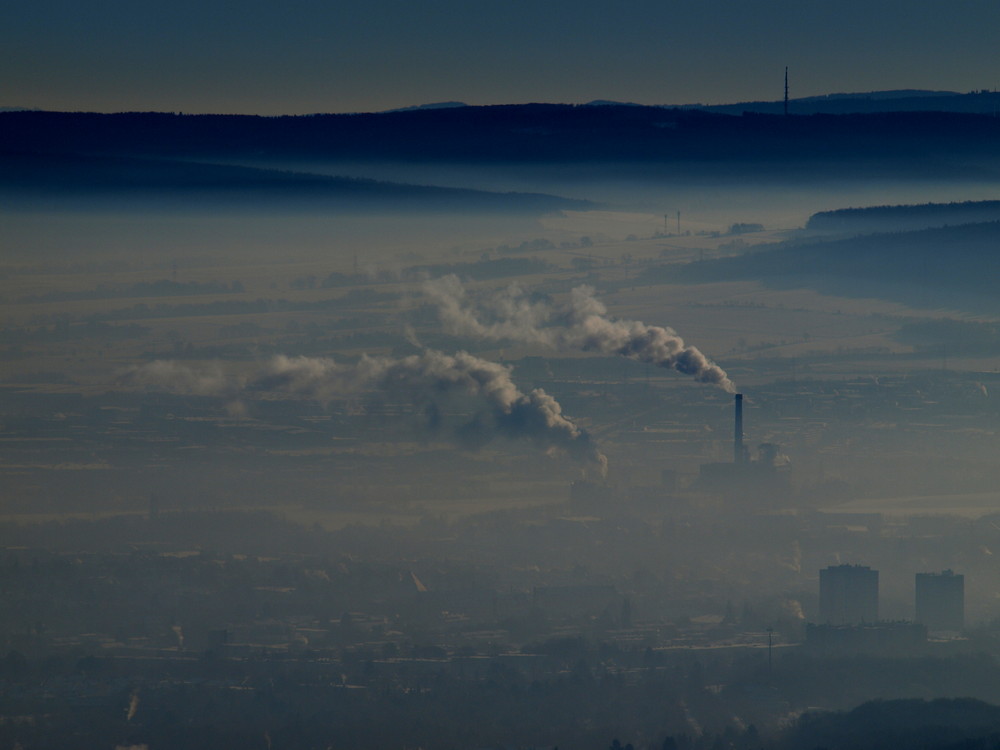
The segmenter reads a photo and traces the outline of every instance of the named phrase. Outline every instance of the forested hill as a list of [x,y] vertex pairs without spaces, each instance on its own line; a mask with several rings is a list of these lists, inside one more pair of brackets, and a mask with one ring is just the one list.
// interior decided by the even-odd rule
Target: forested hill
[[531,104],[452,108],[366,114],[271,117],[142,113],[101,114],[29,111],[0,113],[0,142],[7,151],[133,155],[280,158],[290,157],[537,162],[594,161],[669,162],[836,162],[855,159],[907,159],[928,163],[928,156],[973,155],[980,158],[1000,156],[1000,119],[991,116],[937,112],[897,112],[850,115],[779,116],[762,114],[729,115],[691,110],[636,106],[585,106]]
[[1000,200],[932,203],[912,205],[894,205],[848,208],[818,212],[809,217],[806,229],[825,231],[882,231],[912,229],[956,224],[1000,221]]
[[[987,90],[960,93],[948,91],[906,90],[835,94],[794,99],[789,100],[789,113],[797,115],[824,114],[845,114],[887,112],[959,112],[995,115],[1000,109],[1000,93]],[[781,114],[784,108],[784,101],[754,101],[703,107],[708,111],[732,114],[751,112]]]

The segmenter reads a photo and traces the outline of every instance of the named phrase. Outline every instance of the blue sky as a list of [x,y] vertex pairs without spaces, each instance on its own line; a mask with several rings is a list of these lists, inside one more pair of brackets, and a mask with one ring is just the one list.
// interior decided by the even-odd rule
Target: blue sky
[[967,90],[1000,87],[995,38],[1000,28],[1000,3],[995,0],[829,0],[686,0],[420,0],[326,0],[240,1],[10,0],[0,6],[0,105],[99,111],[148,110],[263,114],[368,111],[447,100],[479,104],[537,101],[574,102],[608,99],[654,104],[780,99],[784,66],[789,65],[793,96],[903,88]]

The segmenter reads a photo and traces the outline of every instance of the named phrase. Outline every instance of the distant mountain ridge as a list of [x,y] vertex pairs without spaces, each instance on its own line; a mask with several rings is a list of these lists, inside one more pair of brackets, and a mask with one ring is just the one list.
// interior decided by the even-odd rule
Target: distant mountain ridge
[[[982,90],[965,93],[945,90],[898,89],[864,92],[841,92],[793,98],[789,100],[790,114],[838,114],[904,111],[927,111],[996,114],[1000,100],[1000,92]],[[696,109],[733,114],[748,112],[783,114],[784,100],[759,100],[710,105],[694,104],[644,105],[635,102],[604,99],[594,99],[581,106],[627,106],[632,107],[655,106],[666,109]],[[471,106],[464,102],[446,101],[390,109],[385,112],[406,112]]]
[[0,141],[7,150],[24,152],[210,159],[322,158],[468,162],[629,162],[639,164],[712,164],[724,169],[741,164],[824,163],[839,170],[854,160],[904,161],[908,170],[934,168],[951,160],[970,171],[1000,156],[1000,118],[979,114],[944,112],[897,112],[844,115],[783,116],[749,113],[736,116],[715,111],[638,106],[529,104],[482,107],[452,107],[368,114],[279,117],[192,115],[157,113],[61,113],[32,111],[0,113]]
[[960,96],[960,92],[936,90],[908,89],[897,89],[866,92],[834,93],[799,98],[795,100],[800,102],[837,99],[869,99],[888,100],[921,97],[939,97]]
[[[840,93],[789,99],[789,113],[800,115],[831,114],[851,114],[901,112],[942,112],[996,115],[1000,110],[1000,92],[981,90],[963,94],[957,92],[921,90],[892,90],[861,93]],[[740,114],[747,112],[766,114],[784,114],[784,100],[756,101],[717,105],[684,105],[687,107],[728,114]]]
[[392,112],[402,112],[438,109],[457,108],[469,106],[463,102],[451,101],[445,102],[440,102],[423,104],[391,109],[385,111]]

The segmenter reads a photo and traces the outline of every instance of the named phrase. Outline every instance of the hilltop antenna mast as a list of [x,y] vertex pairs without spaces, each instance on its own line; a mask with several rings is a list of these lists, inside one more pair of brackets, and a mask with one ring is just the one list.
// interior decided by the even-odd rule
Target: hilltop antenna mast
[[784,76],[784,115],[787,116],[788,114],[789,92],[788,83],[788,68],[786,65]]

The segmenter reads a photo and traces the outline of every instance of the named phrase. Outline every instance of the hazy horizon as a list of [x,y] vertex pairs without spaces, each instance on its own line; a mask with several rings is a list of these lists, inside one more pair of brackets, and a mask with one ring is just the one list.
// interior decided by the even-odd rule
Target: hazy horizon
[[294,114],[377,111],[443,101],[492,104],[544,101],[581,103],[600,99],[652,104],[717,104],[782,98],[784,67],[790,68],[791,96],[919,88],[962,92],[995,88],[993,31],[1000,23],[1000,8],[979,0],[948,6],[929,0],[907,3],[849,0],[828,4],[702,2],[697,4],[640,0],[612,11],[593,0],[472,4],[450,0],[422,6],[390,0],[326,4],[303,0],[279,7],[255,1],[234,12],[223,3],[128,4],[120,0],[88,8],[59,0],[35,4],[11,3],[0,11],[7,38],[0,60],[4,73],[4,105],[62,111],[174,111],[215,113]]

